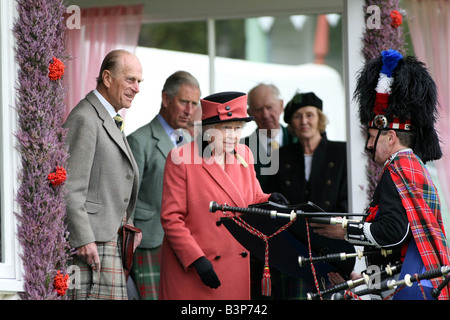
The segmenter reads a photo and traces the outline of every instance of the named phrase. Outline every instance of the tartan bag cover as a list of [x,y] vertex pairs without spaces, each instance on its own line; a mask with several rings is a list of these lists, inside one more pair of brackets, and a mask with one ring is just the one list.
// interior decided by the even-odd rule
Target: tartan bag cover
[[[410,150],[399,152],[395,157],[387,166],[393,181],[401,197],[403,206],[406,210],[412,233],[423,261],[426,270],[435,269],[439,268],[445,265],[450,265],[449,258],[449,248],[448,248],[441,216],[439,196],[428,171],[421,160]],[[449,287],[447,286],[441,293],[439,297],[440,300],[449,300]],[[435,288],[444,280],[441,278],[431,279]]]

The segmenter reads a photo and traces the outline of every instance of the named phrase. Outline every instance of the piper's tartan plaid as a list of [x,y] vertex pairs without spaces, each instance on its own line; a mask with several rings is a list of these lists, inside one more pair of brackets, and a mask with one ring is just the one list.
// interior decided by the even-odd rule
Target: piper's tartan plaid
[[[439,195],[431,179],[429,172],[422,162],[411,150],[400,152],[387,166],[393,181],[401,197],[403,205],[407,213],[413,235],[425,266],[426,270],[435,269],[450,265],[449,260],[449,249],[447,245],[444,229],[441,216]],[[442,300],[449,300],[449,287],[447,286],[442,292],[438,299]],[[431,280],[435,288],[442,283],[443,277]]]

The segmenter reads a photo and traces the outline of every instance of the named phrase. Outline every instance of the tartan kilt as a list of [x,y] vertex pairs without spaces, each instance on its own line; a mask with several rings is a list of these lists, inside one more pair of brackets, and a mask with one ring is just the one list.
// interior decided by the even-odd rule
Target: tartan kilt
[[114,239],[108,242],[96,242],[97,247],[100,258],[101,268],[97,271],[85,262],[75,256],[73,258],[73,264],[79,268],[79,276],[76,277],[76,283],[72,283],[68,292],[69,297],[74,300],[128,300],[126,281],[122,263],[120,238],[117,233]]
[[134,259],[132,271],[131,273],[142,300],[158,300],[160,276],[161,254],[162,250],[162,246],[150,249],[137,248],[134,254]]

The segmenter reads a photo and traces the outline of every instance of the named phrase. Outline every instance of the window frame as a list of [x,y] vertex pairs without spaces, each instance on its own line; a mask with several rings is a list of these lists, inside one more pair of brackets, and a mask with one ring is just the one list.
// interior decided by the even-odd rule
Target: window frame
[[14,295],[23,290],[22,268],[20,256],[20,247],[19,242],[16,236],[17,232],[17,222],[16,213],[19,212],[19,206],[15,200],[15,196],[18,185],[17,173],[19,161],[19,154],[15,146],[16,142],[15,133],[17,129],[17,118],[15,110],[15,81],[17,78],[17,70],[14,47],[15,40],[11,31],[17,14],[13,0],[7,0],[0,3],[0,96],[0,121],[1,125],[0,132],[0,176],[1,218],[0,222],[1,232],[1,241],[2,259],[0,262],[0,296]]

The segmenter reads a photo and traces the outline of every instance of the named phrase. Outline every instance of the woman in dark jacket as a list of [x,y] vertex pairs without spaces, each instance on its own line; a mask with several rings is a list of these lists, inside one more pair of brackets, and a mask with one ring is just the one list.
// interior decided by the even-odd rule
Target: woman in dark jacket
[[269,178],[269,190],[280,192],[286,197],[290,204],[300,204],[310,201],[328,212],[348,212],[347,172],[346,153],[346,142],[334,142],[327,139],[325,130],[327,123],[327,118],[322,112],[322,101],[313,93],[297,93],[285,108],[284,120],[288,125],[289,130],[298,138],[299,142],[285,146],[279,149],[279,169],[277,173]]

